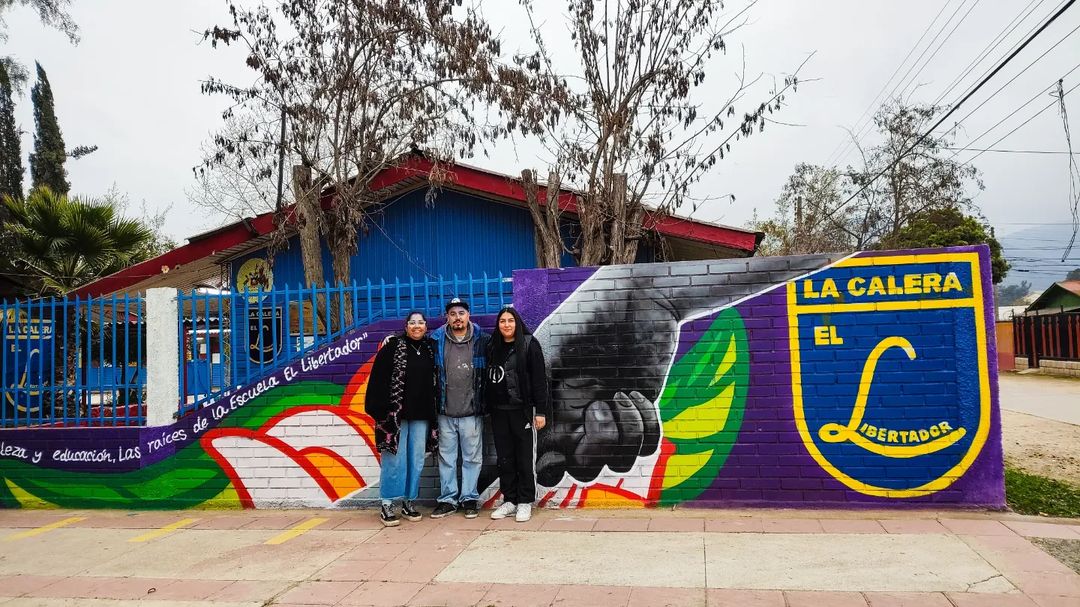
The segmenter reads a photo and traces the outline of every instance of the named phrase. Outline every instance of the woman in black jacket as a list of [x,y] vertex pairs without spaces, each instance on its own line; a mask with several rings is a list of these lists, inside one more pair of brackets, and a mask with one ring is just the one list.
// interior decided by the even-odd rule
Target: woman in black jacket
[[407,316],[404,334],[392,336],[383,345],[375,357],[366,392],[366,410],[375,422],[376,447],[381,453],[380,495],[382,502],[380,515],[384,526],[397,526],[400,521],[394,509],[394,500],[402,500],[401,516],[411,521],[418,521],[423,517],[413,504],[418,495],[420,478],[426,454],[434,450],[438,444],[436,408],[437,381],[436,344],[427,335],[426,317],[420,312],[414,311]]
[[513,514],[518,522],[528,521],[531,517],[532,504],[535,500],[534,449],[534,430],[540,430],[546,425],[551,410],[546,369],[541,345],[533,337],[515,309],[506,307],[497,314],[497,330],[486,347],[487,381],[485,387],[486,406],[489,411],[497,455],[501,491],[504,497],[503,504],[491,513],[491,518],[498,520]]

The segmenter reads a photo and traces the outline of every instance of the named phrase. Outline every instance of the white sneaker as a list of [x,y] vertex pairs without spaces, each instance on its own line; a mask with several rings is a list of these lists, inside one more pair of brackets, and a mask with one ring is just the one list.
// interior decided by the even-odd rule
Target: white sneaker
[[500,520],[514,514],[518,509],[517,505],[507,502],[503,502],[498,508],[491,512],[490,518],[494,520]]
[[515,520],[520,523],[529,521],[531,518],[532,504],[521,504],[517,506]]

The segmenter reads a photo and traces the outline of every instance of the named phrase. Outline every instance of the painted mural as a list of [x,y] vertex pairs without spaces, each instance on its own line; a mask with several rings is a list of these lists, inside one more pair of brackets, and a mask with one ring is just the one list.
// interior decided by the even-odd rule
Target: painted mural
[[[543,345],[551,373],[553,420],[538,436],[536,470],[542,507],[581,507],[771,505],[945,505],[1000,507],[1004,502],[994,343],[986,328],[991,312],[988,251],[982,246],[946,250],[862,253],[847,257],[807,256],[515,272],[514,302]],[[398,326],[384,321],[359,330],[164,428],[0,430],[0,505],[7,507],[356,507],[377,499],[378,456],[364,402],[369,365],[383,337]],[[487,506],[499,501],[493,455],[481,478]],[[431,465],[423,489],[434,495],[436,473]]]

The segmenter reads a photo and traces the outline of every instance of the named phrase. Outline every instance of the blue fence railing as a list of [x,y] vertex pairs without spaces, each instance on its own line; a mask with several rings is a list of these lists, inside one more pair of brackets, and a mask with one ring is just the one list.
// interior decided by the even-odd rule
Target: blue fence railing
[[445,303],[454,296],[468,300],[473,314],[493,313],[512,302],[512,279],[501,274],[494,276],[472,276],[345,285],[236,292],[194,292],[180,295],[178,327],[181,351],[179,417],[215,401],[231,390],[256,380],[335,340],[350,331],[384,319],[402,318],[411,310],[420,310],[430,317],[442,316]]
[[143,298],[126,296],[92,298],[48,298],[0,304],[2,354],[0,358],[0,394],[0,428],[36,426],[115,426],[142,425],[145,421],[145,381],[146,339]]

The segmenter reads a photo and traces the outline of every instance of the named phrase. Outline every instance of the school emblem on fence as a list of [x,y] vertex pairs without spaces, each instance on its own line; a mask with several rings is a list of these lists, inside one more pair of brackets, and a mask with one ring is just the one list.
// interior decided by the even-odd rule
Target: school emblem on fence
[[945,489],[964,474],[981,451],[989,433],[991,408],[983,285],[977,252],[851,258],[788,284],[788,307],[795,423],[806,449],[822,468],[849,488],[870,495],[897,498],[925,495]]

